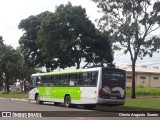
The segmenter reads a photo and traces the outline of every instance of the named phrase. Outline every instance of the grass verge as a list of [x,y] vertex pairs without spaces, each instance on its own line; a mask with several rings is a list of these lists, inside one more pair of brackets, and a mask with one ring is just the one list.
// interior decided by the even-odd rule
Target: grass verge
[[126,102],[124,106],[121,107],[125,109],[138,110],[153,110],[154,112],[154,110],[158,111],[156,110],[160,111],[160,99],[158,98],[143,98],[139,99],[126,99]]
[[[149,87],[139,86],[140,87],[136,87],[136,95],[139,96],[160,96],[160,91],[159,93],[160,89],[160,88]],[[131,96],[131,88],[126,88],[126,94],[127,96]]]
[[10,94],[12,93],[0,93],[0,97],[5,98],[28,98],[28,94],[18,93]]
[[103,106],[99,105],[98,104],[97,109],[103,111],[112,111],[119,112],[128,111],[132,112],[137,111],[137,112],[142,111],[147,111],[145,112],[154,111],[158,111],[159,113],[160,109],[160,99],[156,98],[147,98],[143,99],[126,99],[125,105],[121,106],[107,106],[101,105]]

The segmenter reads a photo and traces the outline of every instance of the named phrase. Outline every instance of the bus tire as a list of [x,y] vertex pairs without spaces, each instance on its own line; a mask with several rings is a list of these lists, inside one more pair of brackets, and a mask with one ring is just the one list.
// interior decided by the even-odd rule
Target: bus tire
[[37,104],[43,104],[43,101],[40,101],[40,98],[38,93],[35,98]]
[[96,108],[96,105],[94,104],[85,104],[84,107],[86,109],[92,109]]
[[64,106],[69,108],[70,106],[71,108],[71,97],[69,96],[65,96],[64,101]]
[[58,106],[59,104],[59,102],[54,102],[54,106]]

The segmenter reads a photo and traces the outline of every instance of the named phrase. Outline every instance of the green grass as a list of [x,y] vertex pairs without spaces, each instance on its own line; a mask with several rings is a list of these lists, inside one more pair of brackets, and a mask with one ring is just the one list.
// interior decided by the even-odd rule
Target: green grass
[[16,94],[18,93],[13,94],[7,93],[0,93],[0,97],[5,98],[28,98],[28,94],[24,94],[20,93]]
[[[141,86],[140,87],[136,87],[136,95],[139,96],[160,96],[160,88],[149,87],[145,87]],[[127,96],[131,96],[131,88],[126,88],[126,94]]]
[[116,112],[122,111],[120,112],[125,111],[160,111],[160,99],[158,98],[146,98],[144,99],[126,99],[125,105],[121,106],[108,106],[98,105],[97,108],[98,110],[109,111],[118,111]]
[[126,99],[126,102],[124,106],[122,107],[125,108],[132,108],[131,111],[132,109],[135,110],[160,110],[160,99],[158,98],[142,98],[140,99]]
[[[138,99],[126,99],[126,102],[124,106],[122,107],[126,108],[137,109],[140,110],[138,109],[142,110],[140,109],[144,110],[142,109],[147,110],[160,110],[160,88],[149,87],[139,86],[137,87],[136,88],[136,96],[140,98]],[[127,97],[130,97],[131,95],[131,88],[126,88],[126,93]],[[150,98],[146,96],[154,96],[159,98]]]

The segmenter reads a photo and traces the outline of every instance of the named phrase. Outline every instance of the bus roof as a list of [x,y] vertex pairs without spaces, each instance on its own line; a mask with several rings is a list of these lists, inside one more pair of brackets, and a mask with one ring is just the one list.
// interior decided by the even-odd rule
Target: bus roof
[[93,71],[98,70],[103,67],[97,67],[95,68],[90,68],[84,69],[70,70],[65,70],[52,72],[48,72],[42,73],[32,74],[32,76],[45,76],[50,75],[63,74],[76,73],[80,73],[84,71]]
[[30,76],[39,76],[40,73],[35,73],[37,74],[33,74]]
[[65,70],[61,71],[49,72],[41,73],[38,75],[43,76],[51,75],[58,74],[64,74],[73,73],[77,73],[82,72],[83,69],[79,69],[75,70]]

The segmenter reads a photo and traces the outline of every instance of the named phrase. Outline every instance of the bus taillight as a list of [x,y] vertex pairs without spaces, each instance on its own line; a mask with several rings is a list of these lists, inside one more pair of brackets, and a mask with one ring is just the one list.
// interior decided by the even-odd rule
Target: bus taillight
[[124,91],[124,96],[123,96],[125,99],[126,95],[126,91]]
[[102,87],[99,91],[99,97],[102,98],[102,93],[103,95],[102,91]]

